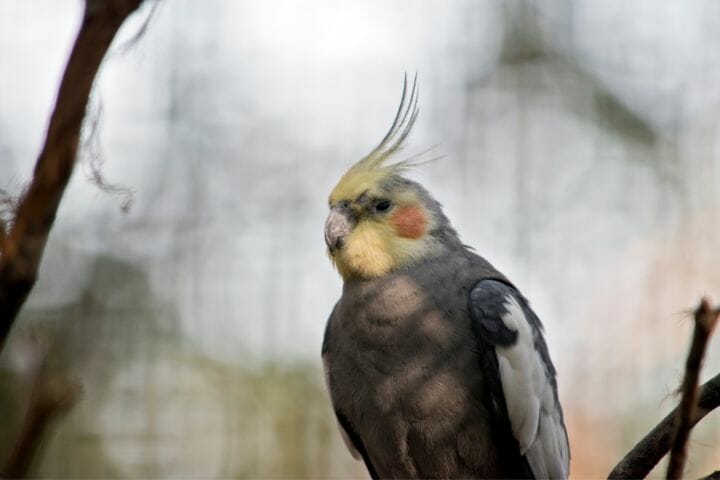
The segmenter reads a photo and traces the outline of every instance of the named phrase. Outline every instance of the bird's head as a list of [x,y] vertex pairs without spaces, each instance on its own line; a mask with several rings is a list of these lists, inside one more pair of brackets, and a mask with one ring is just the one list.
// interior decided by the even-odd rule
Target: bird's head
[[415,82],[408,100],[406,80],[397,116],[386,136],[373,151],[353,166],[344,174],[330,194],[329,201],[330,212],[325,225],[325,240],[332,260],[345,280],[353,278],[376,278],[407,267],[439,252],[452,240],[457,240],[456,234],[445,217],[440,206],[421,185],[401,175],[414,164],[407,161],[389,163],[390,157],[399,150],[410,131],[417,115],[417,90]]

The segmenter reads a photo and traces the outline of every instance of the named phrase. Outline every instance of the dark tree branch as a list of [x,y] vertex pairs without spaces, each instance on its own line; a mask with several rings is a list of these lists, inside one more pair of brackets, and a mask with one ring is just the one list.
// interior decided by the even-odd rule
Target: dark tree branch
[[[671,412],[650,432],[641,440],[633,448],[615,467],[609,475],[609,479],[636,479],[646,477],[655,466],[670,449],[675,426],[675,420],[679,407]],[[701,386],[697,406],[690,418],[690,427],[694,426],[708,414],[720,405],[720,373]]]
[[[676,428],[676,421],[682,406],[678,406],[663,419],[660,423],[632,448],[630,452],[616,465],[609,475],[608,479],[636,479],[646,477],[655,466],[671,449]],[[720,405],[720,373],[700,387],[696,409],[692,409],[688,421],[688,429],[692,428],[709,413]],[[719,311],[715,310],[716,318]],[[702,309],[702,304],[696,313]]]
[[695,325],[692,343],[687,359],[684,379],[681,388],[682,396],[675,422],[675,429],[666,478],[671,479],[678,479],[682,478],[687,455],[687,444],[691,427],[691,418],[696,407],[697,401],[699,376],[708,342],[720,314],[720,309],[711,307],[707,299],[703,299],[694,313]]
[[123,22],[141,4],[142,0],[86,0],[84,16],[63,75],[43,147],[37,160],[31,182],[20,201],[11,227],[4,236],[0,252],[0,350],[15,319],[35,283],[42,255],[63,194],[75,165],[81,128],[92,86],[100,65],[112,41]]
[[68,412],[79,399],[82,393],[82,386],[78,380],[70,377],[62,370],[51,370],[48,365],[48,352],[37,352],[41,357],[39,366],[35,370],[32,389],[28,405],[19,436],[9,457],[0,472],[0,478],[20,478],[26,476],[47,431],[55,419]]
[[[38,157],[30,183],[18,202],[10,222],[0,221],[0,352],[19,311],[35,283],[47,240],[63,195],[76,163],[81,128],[86,112],[89,96],[100,65],[118,30],[128,16],[138,8],[143,0],[86,0],[82,22],[63,74],[44,144]],[[26,475],[50,423],[78,401],[81,385],[61,372],[50,372],[43,357],[42,366],[36,373],[28,408],[22,423],[20,435],[9,458],[0,473],[4,478],[17,478]]]

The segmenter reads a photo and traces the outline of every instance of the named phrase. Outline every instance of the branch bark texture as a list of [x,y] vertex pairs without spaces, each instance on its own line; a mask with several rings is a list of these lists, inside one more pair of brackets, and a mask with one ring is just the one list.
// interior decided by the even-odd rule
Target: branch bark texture
[[70,410],[79,399],[82,393],[82,386],[78,380],[70,377],[63,371],[49,371],[45,358],[43,363],[35,375],[34,384],[19,436],[11,453],[0,472],[0,478],[19,478],[26,477],[39,450],[48,428],[54,420]]
[[[608,479],[636,479],[646,477],[655,466],[671,448],[675,426],[675,420],[679,407],[671,412],[651,431],[641,440],[632,449],[614,468],[609,475]],[[708,414],[720,405],[720,373],[701,386],[697,406],[690,418],[690,427],[693,427]]]
[[[82,22],[64,71],[43,146],[37,159],[30,184],[19,202],[12,221],[7,224],[0,222],[0,352],[21,307],[35,284],[48,237],[64,192],[75,166],[81,129],[92,87],[99,68],[117,32],[127,17],[139,7],[143,0],[86,0]],[[0,476],[7,478],[18,478],[27,474],[49,426],[58,415],[66,411],[77,401],[80,391],[79,383],[59,374],[50,375],[44,367],[37,377],[20,435],[10,456],[3,466]]]
[[92,86],[101,63],[118,30],[128,16],[141,4],[143,0],[86,0],[84,16],[63,75],[43,147],[36,162],[32,179],[18,206],[17,211],[8,231],[3,230],[0,245],[0,345],[1,349],[18,313],[36,282],[38,271],[50,230],[52,226],[63,194],[75,166],[81,128]]
[[[679,422],[685,424],[682,428],[688,431],[693,427],[709,413],[720,405],[720,373],[700,387],[699,392],[696,396],[697,400],[690,403],[692,408],[688,408],[684,400],[641,440],[631,450],[614,468],[609,474],[608,479],[632,479],[645,478],[655,466],[673,447]],[[711,309],[704,300],[695,313],[696,325],[693,342],[686,367],[694,368],[696,360],[689,357],[698,356],[700,345],[696,346],[696,342],[702,342],[702,338],[698,339],[698,328],[706,328],[702,326],[698,327],[698,317],[702,317],[699,322],[707,322],[714,315],[713,325],[717,321],[718,309]],[[713,329],[709,325],[708,336]],[[704,345],[701,351],[704,355]],[[707,336],[703,341],[707,343]],[[697,376],[694,383],[697,385]],[[677,419],[684,416],[683,420]],[[685,380],[682,387],[685,388]]]
[[715,308],[711,307],[707,299],[703,299],[700,305],[696,310],[694,315],[695,325],[692,343],[687,359],[685,373],[681,389],[682,396],[675,422],[675,428],[666,479],[678,479],[682,478],[687,455],[687,445],[691,427],[691,419],[697,404],[699,376],[708,341],[716,324],[720,310]]

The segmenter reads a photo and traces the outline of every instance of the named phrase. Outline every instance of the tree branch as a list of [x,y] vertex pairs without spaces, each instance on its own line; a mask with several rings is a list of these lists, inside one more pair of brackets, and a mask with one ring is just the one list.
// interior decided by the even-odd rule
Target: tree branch
[[[646,477],[654,467],[670,449],[675,426],[675,421],[679,407],[668,414],[657,426],[635,445],[631,451],[616,465],[609,475],[608,479],[636,479]],[[697,407],[690,418],[690,428],[694,426],[708,414],[720,405],[720,373],[701,386]]]
[[[632,449],[613,469],[607,478],[612,479],[634,479],[646,477],[649,473],[662,458],[671,449],[676,429],[676,420],[682,408],[682,403],[666,416],[660,423],[632,448]],[[687,422],[688,430],[692,428],[709,413],[720,405],[720,373],[700,387],[696,409],[691,409]],[[705,313],[702,303],[696,312],[696,318],[699,313]],[[715,308],[715,319],[720,312]]]
[[708,342],[720,314],[720,309],[710,307],[708,300],[704,298],[694,314],[695,325],[692,343],[687,357],[685,374],[681,389],[682,396],[675,422],[675,429],[666,478],[671,479],[678,479],[682,478],[687,455],[687,444],[691,427],[690,423],[693,412],[696,407],[699,376]]
[[78,380],[70,377],[62,370],[51,370],[48,366],[48,352],[38,352],[42,356],[39,367],[35,371],[32,390],[19,436],[9,457],[0,472],[0,478],[20,478],[26,476],[30,468],[47,430],[54,420],[71,409],[79,399],[82,393],[82,386]]
[[0,258],[0,350],[19,311],[36,282],[39,266],[52,225],[63,194],[74,168],[82,124],[92,86],[100,65],[112,41],[123,22],[141,4],[143,0],[86,0],[83,20],[63,75],[43,147],[38,157],[30,185],[20,201],[14,220],[1,245]]

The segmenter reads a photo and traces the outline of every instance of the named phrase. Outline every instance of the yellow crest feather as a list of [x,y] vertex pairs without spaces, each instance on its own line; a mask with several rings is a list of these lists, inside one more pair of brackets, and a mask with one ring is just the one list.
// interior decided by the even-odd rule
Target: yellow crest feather
[[389,176],[398,175],[413,165],[407,161],[403,161],[392,164],[386,162],[400,149],[415,123],[418,113],[418,100],[417,75],[415,75],[409,97],[407,75],[405,75],[404,80],[401,101],[392,125],[380,143],[367,155],[355,164],[345,173],[331,193],[329,202],[332,204],[343,199],[353,199],[367,191],[371,192],[376,189],[381,181]]

